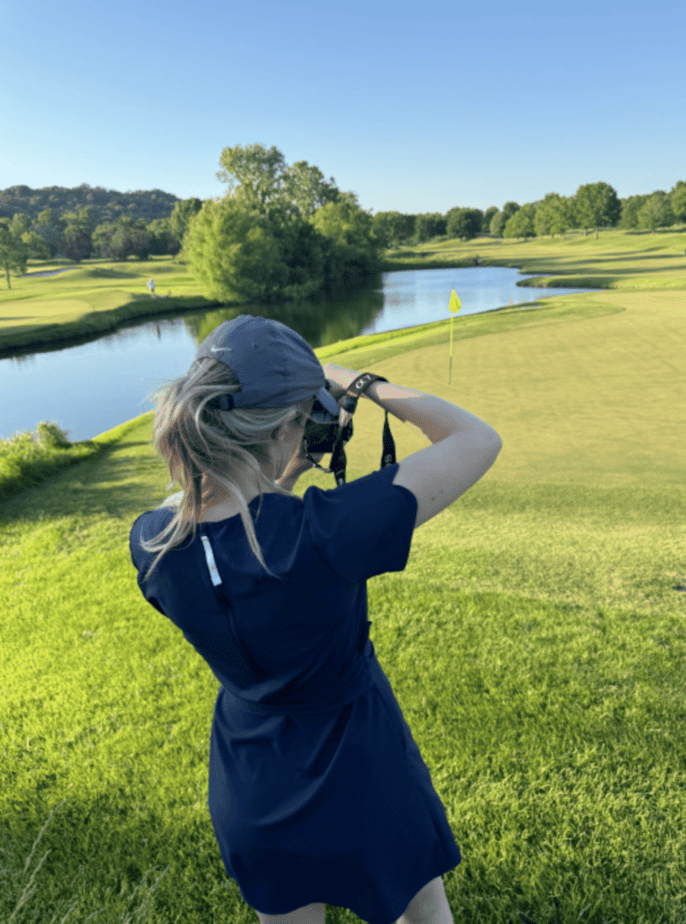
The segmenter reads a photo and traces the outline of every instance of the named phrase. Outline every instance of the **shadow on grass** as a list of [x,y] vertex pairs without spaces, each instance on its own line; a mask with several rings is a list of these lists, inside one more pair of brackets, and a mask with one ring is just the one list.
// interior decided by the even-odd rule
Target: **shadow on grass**
[[144,440],[125,440],[104,446],[95,454],[48,478],[31,489],[29,501],[26,490],[5,500],[0,508],[0,526],[18,521],[27,524],[37,524],[46,519],[58,519],[78,516],[91,517],[100,514],[123,519],[132,518],[131,522],[143,511],[153,509],[161,503],[164,497],[157,498],[151,495],[150,482],[165,485],[171,480],[168,470],[160,457],[150,450],[150,444]]

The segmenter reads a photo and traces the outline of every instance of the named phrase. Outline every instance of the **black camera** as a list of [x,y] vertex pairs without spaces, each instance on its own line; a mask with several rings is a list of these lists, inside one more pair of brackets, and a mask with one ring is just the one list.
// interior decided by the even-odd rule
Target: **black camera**
[[[331,414],[319,401],[315,400],[310,416],[306,423],[303,439],[304,452],[309,461],[322,471],[335,474],[337,486],[345,483],[347,462],[344,446],[351,438],[353,434],[352,416],[343,427],[339,425],[339,417]],[[382,467],[396,462],[394,441],[391,433],[386,410],[383,437]],[[337,401],[340,408],[352,415],[357,405],[358,397],[344,393]],[[325,470],[311,457],[311,453],[332,453],[330,468]],[[359,383],[364,387],[367,383],[360,377],[352,387]],[[326,389],[330,391],[330,386],[327,379]]]
[[[352,418],[341,428],[339,424],[339,417],[331,414],[319,401],[315,400],[310,416],[306,423],[303,440],[305,452],[311,462],[315,462],[310,457],[310,453],[334,453],[336,447],[348,442],[353,434],[353,427]],[[344,394],[338,401],[339,407],[353,414],[357,403],[357,399]],[[330,392],[328,380],[326,387]]]

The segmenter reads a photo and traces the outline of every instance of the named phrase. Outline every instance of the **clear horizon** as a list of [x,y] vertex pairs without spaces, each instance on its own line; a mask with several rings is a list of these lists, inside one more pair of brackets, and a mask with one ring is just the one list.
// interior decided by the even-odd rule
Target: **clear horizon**
[[191,9],[175,0],[161,8],[146,0],[102,8],[74,0],[59,8],[40,0],[24,0],[3,6],[6,40],[0,65],[0,99],[5,116],[0,151],[0,188],[95,185],[120,191],[160,189],[182,198],[222,196],[226,186],[215,177],[223,147],[258,143],[279,148],[288,164],[304,159],[356,195],[365,210],[444,213],[454,206],[486,208],[513,200],[523,205],[552,192],[573,196],[579,185],[604,180],[622,197],[669,188],[686,178],[684,104],[686,81],[681,45],[686,29],[686,4],[669,2],[646,13],[640,4],[581,0],[570,10],[551,10],[547,4],[525,0],[516,7],[498,0],[478,10],[430,0],[423,5],[348,2],[344,12],[305,0],[294,7],[267,0],[242,5],[205,0]]

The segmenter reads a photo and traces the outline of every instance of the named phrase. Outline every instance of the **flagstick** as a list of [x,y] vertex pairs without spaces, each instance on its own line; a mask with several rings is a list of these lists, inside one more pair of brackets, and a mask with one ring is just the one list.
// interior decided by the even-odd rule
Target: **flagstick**
[[449,305],[449,309],[451,313],[450,338],[450,352],[449,375],[449,384],[451,383],[452,363],[452,353],[453,331],[453,323],[454,315],[461,309],[461,303],[454,289],[452,289]]

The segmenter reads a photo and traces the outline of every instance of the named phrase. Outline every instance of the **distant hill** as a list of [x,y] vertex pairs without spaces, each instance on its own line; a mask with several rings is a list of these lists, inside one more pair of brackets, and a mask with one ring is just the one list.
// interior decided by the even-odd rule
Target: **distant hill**
[[16,212],[25,214],[34,221],[45,208],[51,208],[58,217],[69,211],[75,211],[85,206],[92,206],[99,222],[113,220],[125,215],[135,220],[142,218],[146,223],[155,219],[169,217],[178,199],[175,195],[157,189],[145,191],[121,192],[83,184],[72,189],[55,186],[35,189],[22,185],[16,186],[0,191],[0,217],[12,218]]

